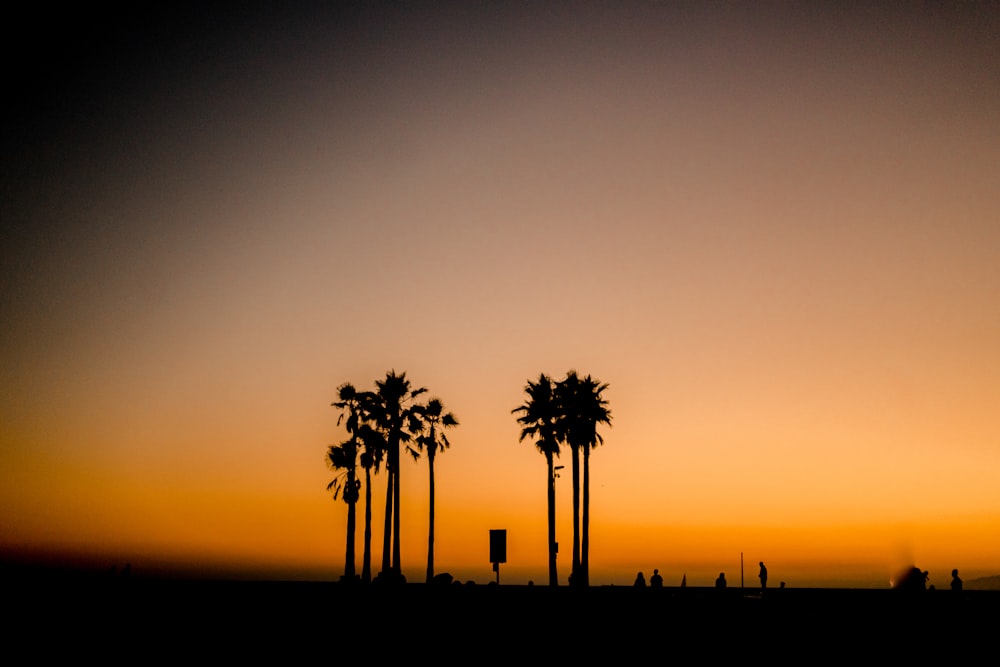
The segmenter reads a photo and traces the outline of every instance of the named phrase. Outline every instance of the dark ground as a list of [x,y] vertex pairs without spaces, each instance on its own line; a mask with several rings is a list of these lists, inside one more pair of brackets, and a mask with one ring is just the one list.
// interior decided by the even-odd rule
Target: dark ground
[[268,657],[294,662],[358,663],[366,656],[419,657],[447,663],[484,662],[491,665],[519,661],[612,660],[617,664],[634,660],[667,662],[689,653],[728,660],[765,656],[768,662],[809,663],[835,657],[876,657],[948,661],[989,651],[994,657],[1000,636],[1000,591],[930,591],[911,594],[893,590],[851,589],[751,589],[593,587],[586,589],[482,585],[364,587],[322,582],[247,582],[94,577],[7,577],[3,581],[3,607],[8,650],[21,643],[32,658],[95,657],[107,662],[142,662],[154,656],[198,662]]

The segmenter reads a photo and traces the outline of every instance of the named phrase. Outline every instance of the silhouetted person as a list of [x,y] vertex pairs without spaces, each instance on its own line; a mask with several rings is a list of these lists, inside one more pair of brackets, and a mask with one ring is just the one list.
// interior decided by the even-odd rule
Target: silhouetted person
[[646,587],[646,582],[643,574],[640,570],[638,573],[634,583],[634,587]]
[[758,563],[760,568],[759,577],[762,591],[766,588],[768,575],[766,567],[762,561]]
[[715,581],[715,587],[718,589],[723,589],[727,587],[727,583],[724,572],[720,572],[719,576]]
[[654,569],[654,573],[650,579],[650,586],[656,588],[661,588],[663,584],[663,580],[661,575],[659,575],[658,569]]
[[951,590],[956,591],[962,591],[962,581],[959,577],[957,568],[952,570]]

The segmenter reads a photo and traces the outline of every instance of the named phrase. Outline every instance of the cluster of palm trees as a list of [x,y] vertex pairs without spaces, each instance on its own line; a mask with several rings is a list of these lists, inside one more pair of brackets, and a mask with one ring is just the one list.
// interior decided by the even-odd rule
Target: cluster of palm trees
[[[402,581],[400,558],[400,456],[406,452],[416,460],[425,453],[429,471],[429,520],[426,580],[429,584],[434,578],[435,479],[434,462],[437,454],[450,446],[445,432],[459,423],[437,397],[421,402],[427,388],[413,388],[405,374],[391,370],[369,391],[361,391],[349,382],[338,387],[338,400],[331,404],[340,410],[337,425],[344,424],[348,437],[343,442],[327,447],[327,463],[337,474],[326,488],[348,505],[348,513],[344,581],[358,580],[355,568],[356,509],[362,486],[365,490],[364,548],[360,581],[371,582],[372,498],[372,476],[384,468],[387,476],[383,536],[381,578],[390,581]],[[526,384],[526,401],[512,411],[522,428],[519,441],[530,437],[547,462],[548,565],[550,586],[558,586],[555,529],[555,460],[564,444],[571,449],[573,489],[573,535],[571,585],[589,586],[589,465],[591,448],[604,443],[597,426],[611,424],[611,413],[602,394],[609,386],[571,369],[562,380],[556,381],[544,374]],[[359,465],[364,475],[364,483],[358,477]]]
[[[453,413],[446,412],[441,401],[435,397],[422,403],[418,399],[427,392],[426,388],[413,388],[404,373],[397,374],[393,369],[381,380],[376,380],[374,391],[360,391],[348,382],[338,387],[338,400],[331,404],[340,410],[337,425],[344,424],[348,437],[345,441],[328,447],[327,463],[337,474],[327,487],[336,500],[340,496],[348,506],[347,539],[344,581],[356,581],[355,558],[356,509],[362,485],[365,490],[365,522],[361,582],[372,582],[371,561],[371,478],[384,467],[387,475],[381,578],[401,582],[400,544],[400,454],[406,452],[416,459],[426,452],[430,477],[430,518],[428,539],[427,582],[434,578],[434,461],[437,453],[451,446],[444,431],[459,424]],[[358,464],[364,472],[364,485],[358,478]]]
[[[523,404],[512,411],[522,427],[519,441],[529,438],[533,439],[537,448],[545,457],[547,465],[547,498],[549,586],[557,586],[555,523],[555,473],[554,458],[559,456],[561,444],[569,446],[572,454],[573,502],[573,549],[570,585],[585,587],[589,585],[589,463],[590,449],[604,442],[597,430],[598,425],[611,425],[611,413],[602,394],[609,386],[594,379],[589,375],[582,377],[571,369],[561,381],[555,381],[543,373],[536,381],[529,380],[525,388],[527,398]],[[582,456],[582,518],[581,513],[581,452]]]

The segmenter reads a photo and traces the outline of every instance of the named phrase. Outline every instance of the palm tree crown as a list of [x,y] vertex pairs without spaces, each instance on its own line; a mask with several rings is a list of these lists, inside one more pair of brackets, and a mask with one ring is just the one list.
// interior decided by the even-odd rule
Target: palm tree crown
[[543,372],[535,383],[529,380],[524,390],[528,397],[524,404],[512,410],[514,414],[521,413],[516,422],[522,425],[519,442],[527,438],[533,438],[540,453],[558,455],[559,451],[561,414],[555,393],[555,383]]
[[594,379],[589,375],[582,378],[572,369],[560,384],[560,414],[562,421],[561,429],[569,445],[582,447],[586,445],[592,447],[603,443],[603,438],[597,431],[597,426],[601,424],[610,426],[612,416],[608,406],[608,401],[603,398],[602,393],[610,386]]

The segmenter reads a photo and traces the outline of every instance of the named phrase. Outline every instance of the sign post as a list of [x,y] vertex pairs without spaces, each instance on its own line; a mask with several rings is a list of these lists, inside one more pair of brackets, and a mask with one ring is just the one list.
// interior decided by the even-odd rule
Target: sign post
[[490,560],[493,566],[493,570],[496,574],[496,582],[499,586],[499,565],[506,562],[506,529],[490,529]]

